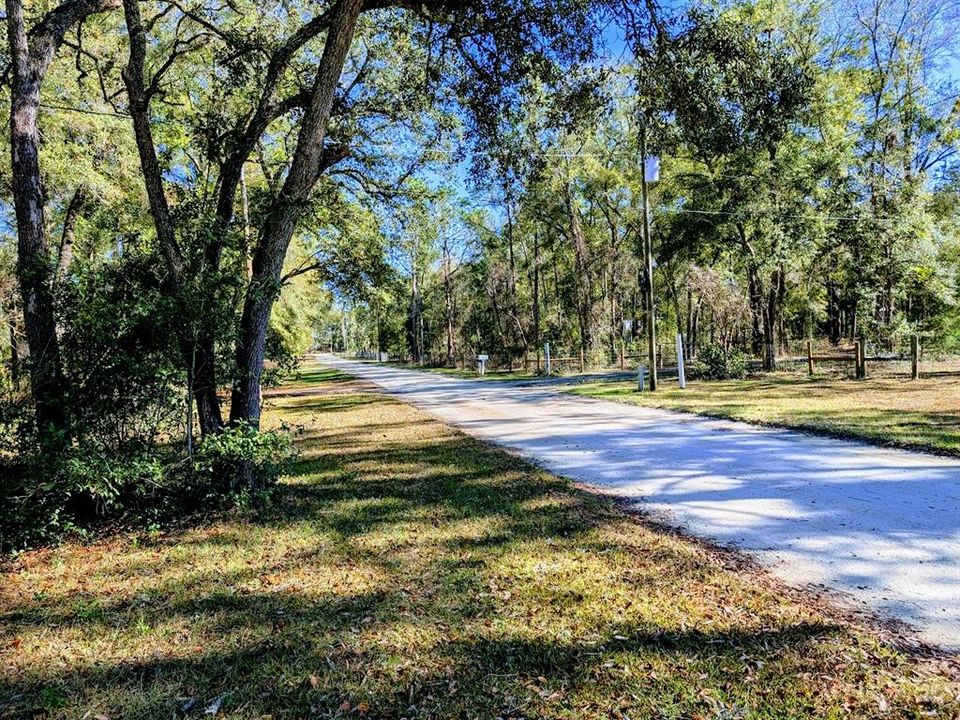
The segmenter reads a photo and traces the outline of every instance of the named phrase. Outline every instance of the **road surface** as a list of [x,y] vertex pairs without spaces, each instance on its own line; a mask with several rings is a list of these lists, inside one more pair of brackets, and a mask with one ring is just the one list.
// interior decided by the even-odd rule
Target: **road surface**
[[545,387],[460,379],[319,355],[318,361],[369,381],[477,437],[513,449],[558,474],[629,497],[665,521],[690,533],[745,550],[789,583],[798,586],[822,585],[885,616],[909,623],[924,642],[960,650],[960,461],[718,420],[567,395]]

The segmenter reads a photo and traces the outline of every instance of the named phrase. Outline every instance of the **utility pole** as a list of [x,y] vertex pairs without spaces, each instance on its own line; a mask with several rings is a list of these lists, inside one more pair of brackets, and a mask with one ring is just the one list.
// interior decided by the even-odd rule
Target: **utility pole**
[[646,279],[646,324],[649,358],[649,388],[651,392],[656,391],[657,387],[657,355],[653,271],[653,262],[652,243],[650,229],[650,210],[647,179],[646,128],[645,121],[641,120],[640,129],[641,188],[643,208],[642,229],[643,235],[644,263]]

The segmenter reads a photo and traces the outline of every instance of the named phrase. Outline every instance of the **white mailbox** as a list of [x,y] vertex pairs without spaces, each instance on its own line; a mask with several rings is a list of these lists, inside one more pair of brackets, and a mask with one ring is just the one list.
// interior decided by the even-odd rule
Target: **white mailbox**
[[476,359],[478,367],[478,375],[485,375],[485,367],[486,363],[490,356],[486,354],[478,354]]

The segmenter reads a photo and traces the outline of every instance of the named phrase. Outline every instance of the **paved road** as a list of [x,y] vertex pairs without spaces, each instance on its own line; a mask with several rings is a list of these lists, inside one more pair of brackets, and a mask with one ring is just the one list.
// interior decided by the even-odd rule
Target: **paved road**
[[545,387],[521,387],[487,381],[468,380],[319,356],[320,361],[367,380],[471,434],[514,449],[559,474],[633,498],[666,521],[698,535],[747,550],[792,585],[823,585],[890,617],[912,624],[923,641],[960,650],[960,461],[777,430],[565,395]]

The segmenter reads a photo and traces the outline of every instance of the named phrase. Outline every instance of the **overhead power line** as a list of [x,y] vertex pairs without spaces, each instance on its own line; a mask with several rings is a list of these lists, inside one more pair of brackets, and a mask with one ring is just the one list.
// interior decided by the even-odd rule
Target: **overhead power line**
[[41,103],[40,107],[44,109],[69,112],[99,116],[112,117],[123,119],[130,119],[131,116],[125,113],[121,113],[114,111],[103,111],[85,108],[64,106],[60,105]]

